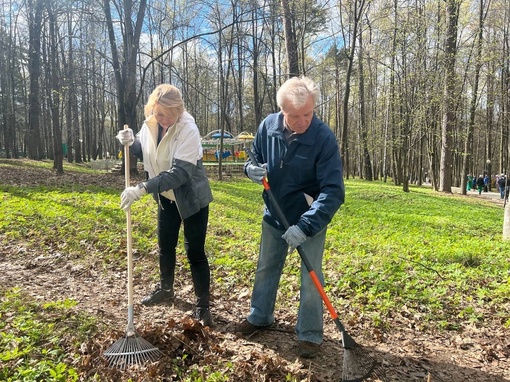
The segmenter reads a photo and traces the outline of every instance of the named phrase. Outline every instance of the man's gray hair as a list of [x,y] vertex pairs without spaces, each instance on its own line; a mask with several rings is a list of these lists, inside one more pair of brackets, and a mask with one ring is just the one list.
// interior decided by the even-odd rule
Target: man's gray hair
[[277,93],[277,103],[281,110],[288,101],[295,107],[301,107],[308,101],[310,94],[314,99],[314,103],[316,106],[320,98],[320,91],[314,81],[307,77],[303,76],[299,77],[292,77],[285,82],[279,89]]

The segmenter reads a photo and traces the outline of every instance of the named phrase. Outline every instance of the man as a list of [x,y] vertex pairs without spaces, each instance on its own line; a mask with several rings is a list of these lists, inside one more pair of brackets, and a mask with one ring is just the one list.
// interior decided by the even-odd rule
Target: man
[[[322,260],[327,226],[343,202],[345,194],[342,172],[342,164],[336,138],[329,127],[315,115],[314,110],[321,94],[313,81],[305,77],[293,77],[285,82],[276,94],[280,112],[267,116],[259,127],[252,146],[253,153],[258,163],[245,162],[245,174],[259,184],[266,175],[274,196],[290,225],[286,231],[265,191],[263,195],[266,206],[263,217],[260,250],[249,315],[237,328],[237,332],[249,335],[274,323],[274,309],[278,285],[287,254],[300,245],[322,284]],[[301,270],[300,302],[296,327],[299,355],[304,358],[316,357],[323,339],[323,301],[303,263]]]
[[501,200],[502,198],[503,200],[505,196],[506,184],[506,179],[505,174],[501,174],[498,178],[497,182],[500,193]]

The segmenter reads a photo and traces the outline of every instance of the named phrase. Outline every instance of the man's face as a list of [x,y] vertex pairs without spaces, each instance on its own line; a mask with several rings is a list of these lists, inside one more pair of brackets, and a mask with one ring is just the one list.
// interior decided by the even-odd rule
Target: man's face
[[282,111],[287,127],[299,135],[307,131],[313,117],[315,104],[313,96],[310,95],[307,101],[304,105],[300,107],[296,107],[292,104],[288,102],[282,107]]

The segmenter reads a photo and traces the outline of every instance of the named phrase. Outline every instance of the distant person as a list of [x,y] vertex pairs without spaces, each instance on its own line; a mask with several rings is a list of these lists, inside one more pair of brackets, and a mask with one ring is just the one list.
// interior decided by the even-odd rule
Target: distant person
[[488,175],[485,175],[484,180],[484,192],[488,192],[489,187],[490,179]]
[[507,180],[505,174],[501,174],[498,178],[497,182],[500,195],[501,199],[504,199],[505,197],[506,186]]
[[476,184],[479,195],[481,194],[484,187],[485,183],[483,175],[479,175],[479,176],[476,181]]
[[[281,111],[267,116],[259,126],[252,148],[258,163],[246,162],[245,173],[253,182],[262,183],[262,178],[266,175],[272,191],[290,226],[287,230],[265,191],[263,197],[266,205],[262,221],[262,231],[259,256],[252,295],[250,311],[246,319],[237,328],[237,332],[248,335],[272,325],[275,320],[274,311],[278,287],[287,255],[297,247],[301,246],[318,278],[323,283],[322,263],[327,227],[344,200],[345,194],[340,153],[336,138],[330,128],[316,116],[314,111],[320,96],[319,88],[311,79],[304,77],[293,77],[285,82],[277,92],[277,102]],[[320,295],[304,265],[302,263],[300,278],[300,300],[297,322],[295,327],[298,341],[298,353],[301,358],[312,358],[318,354],[323,338],[323,303]]]
[[196,300],[195,318],[202,321],[205,326],[212,325],[212,318],[209,310],[210,298],[210,269],[205,250],[205,243],[209,212],[209,204],[212,200],[211,190],[202,161],[203,152],[199,132],[194,119],[185,109],[180,91],[170,84],[158,85],[150,96],[144,110],[146,119],[135,139],[131,129],[119,131],[117,137],[121,144],[131,146],[130,152],[142,160],[149,179],[133,187],[127,187],[121,194],[121,208],[126,209],[146,193],[151,193],[158,204],[158,234],[160,281],[150,295],[142,299],[142,304],[148,306],[165,302],[173,303],[175,297],[174,286],[174,275],[176,263],[176,248],[178,243],[180,227],[184,226],[184,246],[190,267]]
[[473,176],[470,174],[468,174],[467,177],[467,191],[471,191],[472,186],[473,182]]

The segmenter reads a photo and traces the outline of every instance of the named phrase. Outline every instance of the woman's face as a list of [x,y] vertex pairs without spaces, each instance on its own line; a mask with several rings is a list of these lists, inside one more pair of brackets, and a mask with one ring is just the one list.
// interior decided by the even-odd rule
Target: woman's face
[[162,127],[166,129],[171,126],[177,121],[178,117],[178,116],[173,113],[171,109],[164,109],[156,105],[153,110],[153,114],[159,124]]

